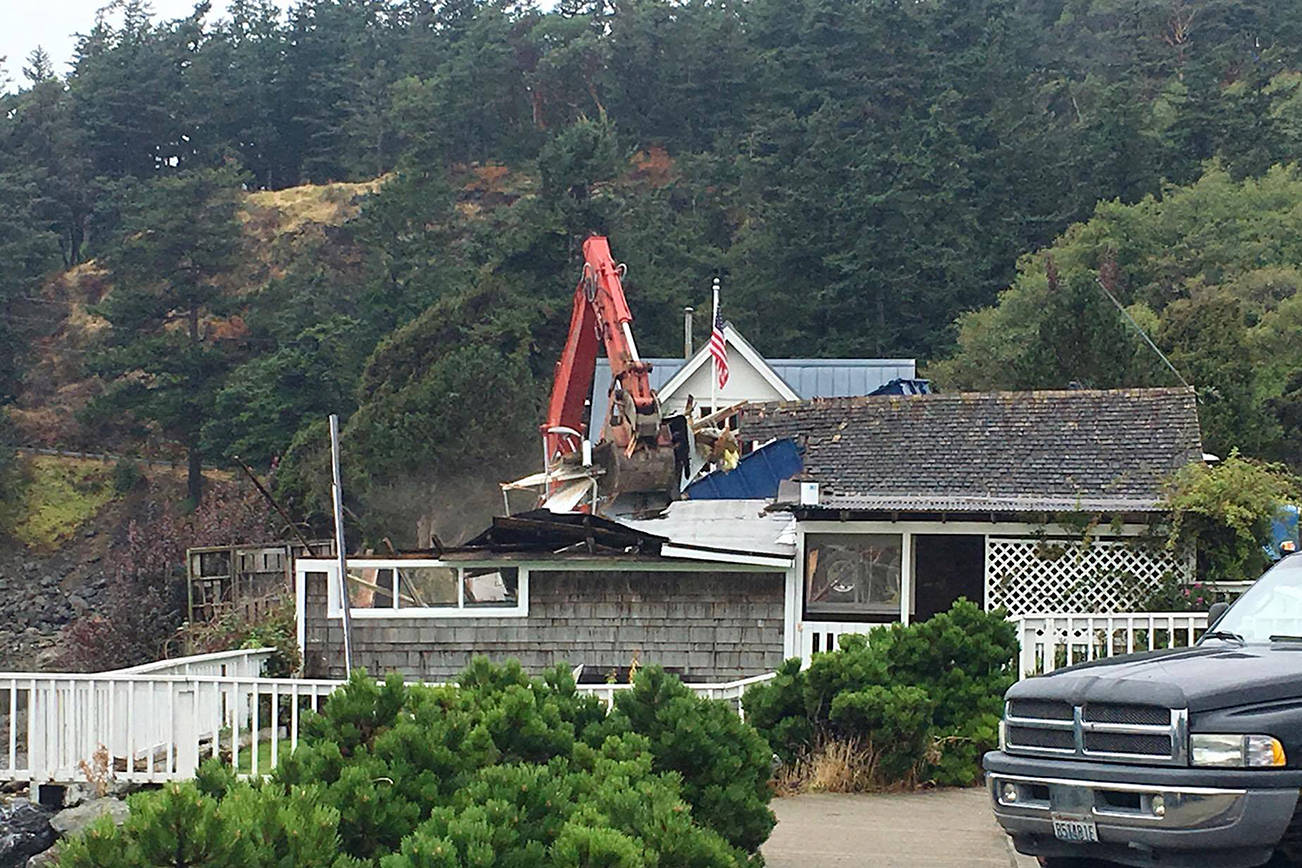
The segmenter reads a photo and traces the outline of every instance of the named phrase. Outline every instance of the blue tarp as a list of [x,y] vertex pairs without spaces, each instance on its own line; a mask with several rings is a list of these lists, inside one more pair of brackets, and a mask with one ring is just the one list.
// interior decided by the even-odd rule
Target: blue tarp
[[929,380],[912,378],[896,378],[886,383],[869,393],[870,396],[895,395],[913,395],[932,394],[932,389]]
[[803,471],[801,451],[792,439],[780,439],[771,442],[742,457],[733,471],[717,470],[699,479],[688,486],[685,493],[688,498],[698,500],[770,499],[777,495],[779,483]]
[[1292,504],[1287,504],[1280,508],[1272,519],[1272,542],[1265,550],[1272,560],[1278,560],[1284,555],[1296,551],[1299,539],[1299,506]]

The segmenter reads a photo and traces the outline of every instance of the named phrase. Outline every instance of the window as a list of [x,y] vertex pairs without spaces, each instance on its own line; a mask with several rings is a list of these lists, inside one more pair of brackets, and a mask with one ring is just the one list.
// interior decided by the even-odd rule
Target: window
[[463,602],[465,607],[499,607],[503,605],[515,605],[518,601],[518,587],[519,583],[518,568],[499,568],[463,569]]
[[[431,560],[422,562],[364,559],[350,559],[348,563],[349,580],[347,585],[350,607],[354,616],[369,617],[461,617],[473,615],[492,616],[527,616],[527,571],[521,568],[488,566],[460,567]],[[341,617],[336,567],[332,566],[329,575],[329,613],[331,617]]]
[[903,537],[897,534],[811,534],[805,537],[805,610],[807,615],[899,614],[902,581]]
[[457,588],[457,569],[452,567],[434,566],[418,566],[396,569],[397,593],[397,608],[425,608],[454,607],[458,605]]

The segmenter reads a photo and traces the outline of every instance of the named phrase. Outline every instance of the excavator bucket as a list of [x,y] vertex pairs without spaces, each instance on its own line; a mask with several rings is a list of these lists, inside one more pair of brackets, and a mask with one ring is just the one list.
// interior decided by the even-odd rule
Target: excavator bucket
[[678,494],[680,470],[672,448],[638,448],[630,454],[624,449],[606,440],[593,448],[593,463],[604,471],[598,478],[598,491],[605,502],[612,503],[626,495],[640,495],[669,501]]

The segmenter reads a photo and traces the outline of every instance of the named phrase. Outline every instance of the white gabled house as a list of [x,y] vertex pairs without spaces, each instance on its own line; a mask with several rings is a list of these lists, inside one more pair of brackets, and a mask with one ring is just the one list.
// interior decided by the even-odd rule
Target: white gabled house
[[[726,386],[715,391],[715,399],[721,408],[745,401],[753,404],[868,395],[895,380],[912,380],[917,376],[915,359],[766,359],[730,324],[723,331],[728,351],[729,377]],[[646,359],[652,366],[650,381],[667,413],[683,413],[690,395],[694,400],[698,416],[710,412],[713,373],[708,343],[689,358],[658,358]],[[599,432],[604,414],[609,410],[607,397],[610,384],[609,361],[600,358],[595,371],[590,432]]]

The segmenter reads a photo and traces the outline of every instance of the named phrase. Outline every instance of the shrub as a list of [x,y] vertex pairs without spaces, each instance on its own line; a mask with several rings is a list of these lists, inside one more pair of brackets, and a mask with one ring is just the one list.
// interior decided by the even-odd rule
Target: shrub
[[[789,766],[817,767],[831,744],[861,746],[859,754],[871,761],[873,785],[882,786],[924,778],[943,785],[968,785],[980,777],[980,754],[995,746],[1004,691],[1015,681],[1013,662],[1017,649],[1015,630],[999,611],[988,613],[962,599],[949,610],[921,623],[875,627],[869,634],[842,636],[838,651],[817,655],[803,672],[797,660],[786,661],[773,680],[750,689],[743,700],[749,720],[770,743],[781,760]],[[862,784],[865,775],[849,776]]]
[[[430,868],[434,866],[618,866],[671,865],[731,868],[747,864],[773,824],[760,795],[767,772],[767,749],[758,735],[721,704],[698,699],[662,671],[646,672],[609,720],[595,699],[581,695],[564,667],[532,679],[515,663],[496,667],[480,657],[463,673],[460,687],[408,687],[394,674],[381,684],[358,673],[303,722],[299,745],[263,783],[247,783],[211,760],[194,782],[134,795],[130,820],[118,830],[103,822],[70,843],[62,864],[74,868],[139,868],[168,865]],[[746,846],[740,847],[722,833],[745,827]]]
[[141,868],[145,866],[295,866],[299,868],[361,868],[365,863],[338,852],[339,809],[323,804],[319,788],[297,788],[287,798],[271,787],[232,780],[222,799],[203,791],[197,783],[170,783],[161,790],[137,793],[130,798],[131,813],[119,830],[107,816],[96,822],[81,836],[66,841],[60,855],[60,868]]
[[616,731],[630,731],[648,737],[655,771],[675,773],[681,777],[683,798],[691,805],[698,820],[714,828],[738,848],[753,852],[768,836],[777,820],[767,806],[772,795],[767,784],[771,773],[771,749],[758,732],[724,704],[699,697],[657,665],[639,671],[632,689],[616,695],[614,709],[607,726]]
[[114,491],[120,494],[125,494],[134,490],[145,481],[145,476],[139,464],[130,458],[123,457],[116,462],[113,469],[112,483]]
[[1176,473],[1168,486],[1167,503],[1173,515],[1169,541],[1172,546],[1193,545],[1197,551],[1200,575],[1219,580],[1254,580],[1270,564],[1264,546],[1271,542],[1271,520],[1281,506],[1297,499],[1302,484],[1285,466],[1243,459],[1236,450],[1220,463],[1212,467],[1200,461],[1189,464]]
[[932,723],[933,704],[926,691],[917,687],[898,685],[887,686],[874,684],[859,690],[840,692],[833,698],[828,718],[840,731],[871,733],[878,772],[888,780],[906,781],[917,770],[918,760],[925,752]]
[[183,624],[176,634],[180,644],[195,654],[242,648],[270,648],[275,652],[263,666],[264,674],[270,677],[289,677],[300,669],[301,657],[297,642],[294,602],[286,591],[262,601],[272,605],[252,616],[247,616],[236,608],[223,612],[210,621]]
[[66,669],[85,670],[126,667],[159,659],[168,643],[173,640],[185,614],[185,585],[184,568],[187,547],[266,541],[274,538],[270,509],[254,489],[215,483],[201,506],[190,513],[177,514],[160,500],[146,503],[141,520],[129,522],[124,540],[113,546],[108,561],[109,581],[97,610],[71,622],[63,632],[59,664]]

